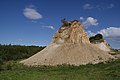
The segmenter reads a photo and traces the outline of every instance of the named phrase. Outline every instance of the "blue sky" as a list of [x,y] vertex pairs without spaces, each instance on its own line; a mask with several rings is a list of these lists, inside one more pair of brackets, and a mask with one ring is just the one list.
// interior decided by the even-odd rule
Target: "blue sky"
[[113,48],[120,48],[120,1],[118,0],[0,0],[0,43],[3,44],[12,44],[31,45],[47,45],[49,44],[51,40],[53,35],[56,31],[61,25],[60,19],[66,18],[68,20],[73,20],[75,19],[80,20],[83,25],[84,25],[85,29],[89,36],[99,33],[103,34],[105,38],[108,42]]

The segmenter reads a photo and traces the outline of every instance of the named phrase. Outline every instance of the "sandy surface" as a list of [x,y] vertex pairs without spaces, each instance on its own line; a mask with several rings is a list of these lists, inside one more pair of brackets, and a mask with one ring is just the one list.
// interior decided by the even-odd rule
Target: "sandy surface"
[[114,55],[114,57],[119,58],[120,58],[120,54],[116,54],[118,55]]
[[[39,65],[56,65],[65,64],[76,65],[80,65],[84,64],[93,63],[93,64],[106,61],[112,58],[114,58],[113,56],[102,50],[101,50],[94,45],[90,43],[89,39],[82,25],[79,21],[75,20],[74,21],[68,22],[66,23],[70,25],[60,27],[60,29],[55,33],[51,42],[45,49],[41,51],[29,58],[20,62],[23,63],[23,64],[32,66]],[[106,47],[102,44],[100,44],[100,47],[106,50]]]
[[57,65],[64,64],[79,65],[84,64],[93,63],[93,64],[106,61],[110,59],[115,58],[106,52],[104,51],[103,51],[98,48],[97,49],[94,45],[88,44],[68,44],[60,45],[54,44],[50,44],[50,45],[40,52],[39,52],[31,57],[25,60],[21,61],[21,63],[22,63],[29,66],[30,64],[30,66],[41,65]]
[[109,53],[110,49],[110,48],[106,46],[103,42],[99,43],[94,44],[94,45],[104,51],[108,51]]

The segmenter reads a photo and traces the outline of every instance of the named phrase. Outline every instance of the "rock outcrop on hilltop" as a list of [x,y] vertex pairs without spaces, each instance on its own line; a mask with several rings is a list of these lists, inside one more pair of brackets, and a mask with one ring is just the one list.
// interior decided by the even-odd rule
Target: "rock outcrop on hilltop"
[[83,28],[82,24],[77,20],[73,20],[75,21],[63,21],[63,25],[60,28],[54,35],[51,42],[50,43],[46,48],[41,51],[37,53],[31,57],[20,62],[21,63],[22,63],[29,66],[47,65],[51,65],[51,66],[64,64],[77,65],[81,65],[90,63],[95,64],[101,62],[108,61],[110,59],[114,59],[114,57],[106,52],[102,50],[101,50],[92,44],[91,44],[87,35]]
[[96,34],[96,35],[89,38],[90,42],[94,45],[100,49],[104,51],[111,52],[112,48],[113,49],[107,42],[103,37],[102,34]]
[[53,43],[59,44],[70,43],[76,44],[87,43],[89,44],[90,42],[88,37],[82,26],[82,25],[79,21],[75,20],[73,21],[64,23],[60,28],[55,34],[53,37],[52,42]]
[[97,43],[92,44],[104,51],[111,52],[112,48],[105,40],[103,42]]

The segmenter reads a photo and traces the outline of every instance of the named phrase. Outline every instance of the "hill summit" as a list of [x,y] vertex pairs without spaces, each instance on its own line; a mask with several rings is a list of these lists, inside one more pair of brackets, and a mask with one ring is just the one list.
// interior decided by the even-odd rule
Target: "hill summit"
[[51,65],[51,66],[64,64],[77,65],[89,64],[90,63],[95,64],[100,62],[104,62],[114,58],[113,56],[109,54],[105,51],[102,50],[90,43],[89,39],[82,25],[78,20],[68,21],[63,20],[62,22],[63,22],[62,26],[59,29],[54,35],[50,43],[46,48],[39,52],[29,58],[22,61],[20,62],[22,63],[29,66],[33,66],[46,65]]
[[55,34],[52,40],[52,43],[60,44],[69,43],[79,44],[82,43],[90,43],[89,39],[83,28],[81,23],[79,21],[75,20],[74,21],[68,22],[69,21],[64,21],[63,24],[60,28]]

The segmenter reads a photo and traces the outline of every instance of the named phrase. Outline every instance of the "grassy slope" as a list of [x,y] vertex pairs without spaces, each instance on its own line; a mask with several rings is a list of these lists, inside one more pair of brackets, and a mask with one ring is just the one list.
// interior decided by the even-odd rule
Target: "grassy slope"
[[29,67],[29,68],[20,64],[13,62],[11,62],[5,65],[10,65],[5,68],[7,69],[2,69],[4,70],[0,71],[0,80],[120,80],[120,59],[118,60],[116,60],[116,61],[105,64],[99,64],[93,65],[89,64],[85,66],[78,66],[80,67],[74,66],[68,66],[68,65],[53,67],[44,67],[46,66],[40,67],[35,68],[33,67]]

